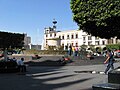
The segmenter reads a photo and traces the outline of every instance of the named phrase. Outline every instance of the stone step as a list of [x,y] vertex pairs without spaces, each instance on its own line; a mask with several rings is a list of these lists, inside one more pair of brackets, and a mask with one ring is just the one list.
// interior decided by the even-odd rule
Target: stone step
[[105,83],[101,84],[95,84],[92,86],[93,90],[120,90],[120,84],[116,84],[108,83]]

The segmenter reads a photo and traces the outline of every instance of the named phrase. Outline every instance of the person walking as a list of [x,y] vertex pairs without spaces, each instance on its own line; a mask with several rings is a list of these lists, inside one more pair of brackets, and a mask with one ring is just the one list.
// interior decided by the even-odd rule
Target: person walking
[[77,46],[75,48],[75,56],[78,56],[78,50],[79,50]]
[[112,53],[111,50],[108,50],[106,55],[107,57],[105,61],[104,60],[104,64],[107,64],[107,66],[104,73],[107,74],[110,68],[113,69],[114,69],[114,64],[113,66],[114,62],[114,58]]
[[70,45],[68,49],[68,55],[70,55],[71,57],[72,51],[72,46]]
[[73,57],[74,55],[75,57],[75,46],[72,46]]

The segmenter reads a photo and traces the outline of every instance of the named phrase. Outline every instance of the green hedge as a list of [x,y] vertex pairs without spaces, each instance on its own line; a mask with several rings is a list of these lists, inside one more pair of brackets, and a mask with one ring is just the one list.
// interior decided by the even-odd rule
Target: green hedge
[[120,49],[120,44],[110,44],[105,46],[107,47],[105,48],[114,49]]
[[64,55],[68,52],[66,51],[60,50],[62,51],[58,50],[25,50],[25,53],[28,54],[38,54],[45,55],[43,54],[54,55]]

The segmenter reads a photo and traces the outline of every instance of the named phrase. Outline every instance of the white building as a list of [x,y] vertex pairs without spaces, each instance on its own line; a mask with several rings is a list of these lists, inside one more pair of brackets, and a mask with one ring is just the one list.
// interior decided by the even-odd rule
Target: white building
[[82,31],[84,30],[77,30],[61,31],[56,31],[56,26],[54,25],[58,22],[54,21],[53,22],[53,28],[51,27],[45,28],[44,33],[44,41],[43,45],[44,49],[47,49],[48,46],[54,46],[58,47],[60,46],[64,46],[64,50],[65,49],[69,48],[67,47],[71,45],[73,46],[77,46],[80,47],[82,45],[87,45],[88,47],[92,45],[94,45],[96,47],[106,47],[107,44],[115,44],[119,42],[120,40],[116,39],[117,38],[112,38],[108,40],[106,39],[101,39],[101,38],[89,35],[85,32]]
[[107,40],[105,39],[103,39],[89,35],[86,33],[82,31],[84,30],[76,30],[62,31],[57,31],[52,28],[48,27],[50,28],[45,28],[44,39],[44,48],[46,48],[48,46],[64,46],[64,48],[70,45],[75,46],[81,47],[79,46],[84,45],[89,45],[87,46],[92,45],[103,47],[105,47],[106,43],[107,45]]

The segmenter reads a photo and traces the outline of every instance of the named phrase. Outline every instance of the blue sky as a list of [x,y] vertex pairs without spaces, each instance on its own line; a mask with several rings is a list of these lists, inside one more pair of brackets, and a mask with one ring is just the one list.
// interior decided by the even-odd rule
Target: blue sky
[[66,30],[70,30],[77,29],[78,27],[76,23],[72,20],[72,13],[70,7],[70,0],[0,0],[0,31],[12,32],[19,33],[27,33],[32,39],[32,44],[41,44],[43,40],[44,30],[45,27],[48,27],[53,25],[52,22],[54,18],[56,19],[58,23],[57,24],[57,29],[62,31]]

